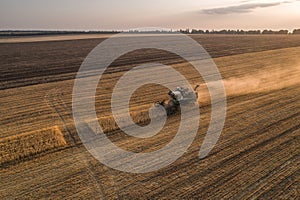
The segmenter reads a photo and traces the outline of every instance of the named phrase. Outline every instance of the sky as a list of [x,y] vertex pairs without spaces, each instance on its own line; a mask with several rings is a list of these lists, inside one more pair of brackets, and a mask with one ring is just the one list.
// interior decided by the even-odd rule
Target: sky
[[125,30],[142,27],[158,27],[174,29],[180,29],[190,28],[215,30],[228,29],[272,29],[276,30],[283,29],[293,30],[295,28],[300,28],[300,0],[49,0],[0,0],[0,30],[14,30],[18,29],[23,30],[119,30]]

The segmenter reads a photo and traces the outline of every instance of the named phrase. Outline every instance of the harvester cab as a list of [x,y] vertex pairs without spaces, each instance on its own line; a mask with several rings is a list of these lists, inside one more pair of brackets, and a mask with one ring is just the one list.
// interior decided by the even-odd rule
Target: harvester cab
[[172,115],[180,111],[180,106],[187,106],[191,104],[196,102],[198,97],[197,91],[196,91],[199,86],[198,84],[194,89],[194,91],[192,91],[187,88],[178,87],[174,90],[173,91],[169,91],[168,95],[172,98],[171,99],[170,101],[164,101],[166,100],[156,102],[155,105],[157,107],[162,106],[165,110],[168,116]]
[[[187,88],[177,87],[175,90],[171,91],[168,93],[174,103],[178,105],[181,104],[183,104],[194,103],[197,99],[195,99],[195,95],[196,97],[197,98],[197,93],[195,91],[191,91]],[[194,88],[197,89],[197,88],[198,87]]]

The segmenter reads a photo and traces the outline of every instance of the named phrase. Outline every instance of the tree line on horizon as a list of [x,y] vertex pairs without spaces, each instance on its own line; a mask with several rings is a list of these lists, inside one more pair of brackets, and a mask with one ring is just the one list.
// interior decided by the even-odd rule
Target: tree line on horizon
[[0,30],[0,37],[2,36],[6,37],[13,36],[27,36],[48,35],[54,35],[75,34],[107,34],[128,33],[173,33],[180,32],[184,34],[228,34],[235,35],[233,34],[240,35],[250,35],[279,34],[283,35],[294,34],[300,34],[300,29],[294,29],[291,33],[287,30],[281,30],[277,31],[271,30],[232,30],[214,30],[188,29],[181,29],[176,31],[170,30],[165,30],[143,31],[134,30],[130,31],[54,31],[32,30]]
[[264,31],[258,30],[224,30],[209,30],[191,29],[193,30],[188,29],[184,30],[180,29],[180,32],[186,34],[242,34],[240,35],[247,34],[268,34],[282,34],[286,35],[289,34],[300,34],[300,29],[294,29],[293,32],[289,32],[288,30],[281,30],[277,31],[271,30],[262,30]]

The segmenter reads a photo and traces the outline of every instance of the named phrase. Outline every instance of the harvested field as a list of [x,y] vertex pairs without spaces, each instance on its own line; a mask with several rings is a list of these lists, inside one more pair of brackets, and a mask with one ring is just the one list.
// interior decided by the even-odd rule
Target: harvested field
[[[68,41],[49,41],[29,43],[0,43],[1,88],[0,93],[0,130],[1,160],[0,178],[2,182],[0,193],[0,199],[20,198],[33,199],[47,198],[54,199],[60,198],[113,199],[156,199],[161,198],[176,199],[229,199],[297,199],[299,195],[300,163],[300,89],[300,36],[235,36],[193,35],[209,52],[213,56],[223,78],[227,96],[227,117],[220,139],[210,154],[205,159],[199,159],[198,153],[208,127],[211,114],[210,99],[205,86],[198,89],[201,115],[200,126],[196,138],[186,153],[174,163],[160,170],[144,174],[131,174],[108,168],[92,157],[82,145],[75,128],[72,113],[72,89],[76,72],[85,56],[101,39],[92,39]],[[197,76],[187,63],[174,55],[150,49],[143,52],[134,52],[123,56],[114,63],[100,81],[96,96],[97,119],[102,127],[111,141],[121,148],[135,152],[149,152],[159,149],[169,143],[176,134],[180,119],[180,114],[170,117],[162,131],[153,137],[145,139],[138,139],[127,135],[119,130],[111,116],[110,105],[111,93],[118,79],[129,69],[139,64],[154,61],[169,64],[187,77],[192,84],[204,83],[201,77]],[[167,98],[167,89],[156,85],[148,85],[137,90],[132,97],[130,103],[130,110],[134,121],[141,124],[149,122],[147,110],[155,101]]]
[[[0,89],[3,89],[43,83],[74,79],[79,68],[84,59],[90,51],[104,39],[91,39],[67,41],[12,43],[4,43],[0,44],[0,63],[1,67],[0,72]],[[288,36],[244,36],[196,35],[190,36],[200,43],[210,54],[214,58],[247,53],[271,50],[300,46],[300,36],[296,35]],[[137,52],[133,57],[123,57],[113,64],[114,68],[121,66],[123,71],[123,65],[131,65],[153,61],[164,62],[164,64],[176,63],[179,62],[177,56],[166,54],[160,51],[149,50],[145,52]],[[119,67],[113,71],[121,70]]]

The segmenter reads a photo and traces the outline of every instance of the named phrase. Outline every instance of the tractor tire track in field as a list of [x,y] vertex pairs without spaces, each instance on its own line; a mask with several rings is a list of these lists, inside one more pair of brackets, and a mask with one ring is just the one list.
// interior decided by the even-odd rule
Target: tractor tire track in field
[[[68,133],[72,140],[70,146],[73,146],[79,148],[82,146],[79,138],[76,133],[76,129],[73,121],[72,110],[65,102],[61,97],[62,95],[57,89],[53,89],[55,90],[50,91],[49,95],[46,96],[46,100],[48,103],[55,111],[61,120],[65,129]],[[116,187],[113,176],[110,171],[107,167],[101,166],[102,170],[102,178],[104,175],[107,180],[106,183],[97,175],[94,169],[95,166],[91,163],[92,162],[84,157],[81,159],[76,162],[83,162],[86,167],[89,175],[93,181],[98,194],[100,195],[101,199],[117,199],[117,192]],[[112,185],[108,185],[112,187],[106,188],[109,181]],[[108,195],[107,191],[111,191]]]
[[72,122],[72,119],[68,114],[65,107],[63,106],[64,104],[58,95],[58,91],[55,89],[50,91],[49,92],[46,96],[45,99],[47,103],[55,112],[59,117],[60,120],[62,121],[64,129],[65,129],[68,134],[67,136],[71,138],[71,140],[70,142],[70,138],[68,141],[69,143],[71,142],[73,146],[77,144],[77,139],[76,141],[74,130],[74,126]]

